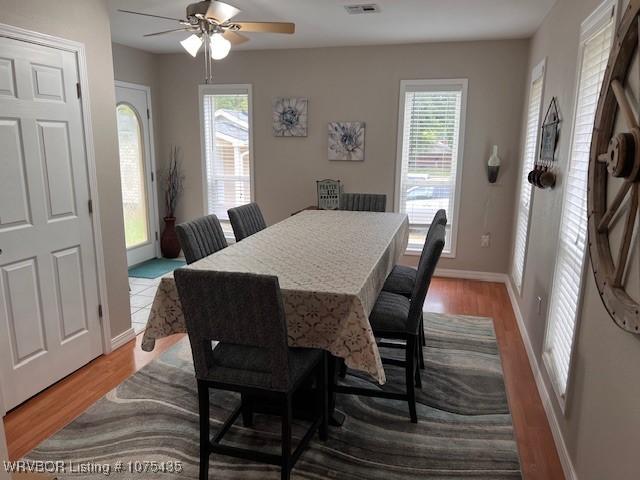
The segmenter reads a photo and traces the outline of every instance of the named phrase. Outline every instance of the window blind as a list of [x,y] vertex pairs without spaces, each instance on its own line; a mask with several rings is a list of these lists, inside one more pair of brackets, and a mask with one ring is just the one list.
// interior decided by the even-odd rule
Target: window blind
[[534,78],[530,88],[527,118],[526,137],[524,152],[524,159],[521,173],[519,199],[516,221],[516,225],[512,267],[512,277],[517,290],[521,291],[523,279],[529,230],[529,223],[532,198],[532,188],[527,179],[528,174],[533,168],[538,150],[538,142],[540,127],[543,88],[544,84],[544,75],[542,74]]
[[249,100],[248,93],[222,93],[202,94],[203,132],[203,146],[206,165],[206,200],[208,213],[218,215],[226,234],[232,235],[232,231],[228,223],[227,209],[251,202],[251,177],[250,144]]
[[453,82],[441,84],[409,85],[403,89],[404,93],[401,139],[402,143],[399,195],[398,202],[400,212],[409,214],[410,232],[408,249],[418,251],[422,249],[430,223],[437,210],[442,209],[446,210],[449,221],[446,233],[445,253],[452,253],[452,240],[455,236],[456,185],[458,181],[458,169],[461,168],[460,148],[465,82]]
[[556,262],[550,303],[549,320],[545,342],[546,361],[560,395],[565,394],[569,371],[571,354],[582,285],[584,260],[586,252],[588,219],[587,214],[587,185],[589,157],[593,126],[601,87],[615,30],[613,19],[583,44],[581,68],[579,73],[578,94],[574,122],[574,130],[564,192]]

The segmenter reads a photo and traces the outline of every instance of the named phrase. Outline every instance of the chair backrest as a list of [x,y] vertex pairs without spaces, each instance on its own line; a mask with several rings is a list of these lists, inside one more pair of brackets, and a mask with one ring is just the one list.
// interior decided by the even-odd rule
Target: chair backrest
[[237,207],[228,210],[229,219],[237,242],[257,232],[266,228],[266,223],[259,207],[255,202]]
[[341,193],[340,197],[339,206],[339,210],[359,211],[382,212],[386,212],[386,194],[352,193]]
[[190,264],[196,261],[227,247],[227,242],[220,223],[216,215],[210,215],[177,225],[176,229],[179,242],[184,252],[187,263]]
[[441,224],[437,224],[430,229],[418,267],[416,279],[411,297],[410,307],[407,328],[408,333],[415,334],[417,333],[424,304],[430,283],[432,277],[444,247],[445,239],[445,227]]
[[[447,218],[445,209],[439,209],[434,216],[431,223],[427,233],[425,241],[418,264],[421,262],[423,257],[424,257],[426,248],[427,242],[430,236],[433,235],[434,227],[437,225],[441,225],[445,228],[447,224]],[[444,232],[446,233],[446,228]]]
[[261,371],[271,376],[271,384],[274,389],[287,390],[290,384],[288,339],[285,313],[278,278],[274,276],[232,272],[202,271],[184,268],[175,271],[174,276],[178,291],[192,350],[196,377],[203,380],[215,378],[212,341],[217,341],[238,346],[262,348],[268,361]]

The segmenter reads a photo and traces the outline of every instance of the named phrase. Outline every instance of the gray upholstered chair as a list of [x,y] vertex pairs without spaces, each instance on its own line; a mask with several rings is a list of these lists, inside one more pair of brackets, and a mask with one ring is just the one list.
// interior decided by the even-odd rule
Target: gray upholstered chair
[[257,232],[266,228],[266,223],[259,207],[256,203],[251,203],[241,206],[229,209],[228,214],[234,233],[237,242],[245,238],[254,234]]
[[187,264],[190,264],[227,247],[227,242],[220,223],[216,215],[208,215],[194,220],[177,225],[176,228],[178,239],[186,258]]
[[[406,393],[400,393],[377,389],[350,387],[339,385],[335,388],[335,392],[402,400],[408,402],[411,421],[417,423],[417,415],[415,393],[415,386],[421,387],[420,371],[417,367],[417,355],[420,339],[419,332],[422,319],[422,310],[429,286],[445,242],[445,227],[440,224],[436,224],[426,242],[424,253],[420,260],[417,272],[416,282],[410,299],[402,295],[382,291],[379,296],[369,317],[370,323],[376,338],[381,339],[403,340],[405,344],[405,360],[382,358],[383,363],[405,367],[405,373]],[[398,348],[398,343],[379,341],[378,345],[382,347]]]
[[341,193],[339,201],[339,210],[359,211],[380,212],[386,212],[386,194],[354,193]]
[[[383,290],[388,292],[395,293],[409,297],[411,296],[415,283],[417,272],[415,268],[409,266],[397,265],[396,264],[387,278],[383,286]],[[446,227],[447,222],[447,218],[445,210],[439,209],[434,216],[427,234],[427,239],[436,225],[441,225]],[[427,242],[426,239],[420,258],[424,255]]]
[[[382,290],[388,292],[402,295],[408,298],[411,297],[416,280],[417,271],[415,267],[400,265],[395,265],[391,272],[386,279]],[[441,209],[437,211],[432,220],[418,264],[424,255],[428,239],[436,225],[441,225],[446,227],[447,222],[447,218],[445,210]],[[424,363],[423,348],[426,342],[422,323],[421,322],[420,337],[419,362],[420,368],[424,369]]]
[[[200,479],[208,479],[209,454],[216,453],[282,466],[282,479],[289,479],[291,469],[315,432],[319,429],[322,441],[327,438],[327,409],[328,405],[326,353],[318,349],[289,348],[286,321],[281,293],[277,277],[244,273],[191,270],[183,268],[174,272],[175,279],[190,341],[198,390],[200,425]],[[246,427],[252,424],[252,409],[259,400],[269,399],[278,403],[278,411],[282,412],[282,455],[277,455],[221,444],[222,438],[242,412]],[[292,398],[295,391],[311,376],[316,376],[317,416],[295,451],[291,453],[292,427]],[[209,388],[238,392],[242,395],[242,402],[225,422],[216,436],[210,439],[209,406]]]

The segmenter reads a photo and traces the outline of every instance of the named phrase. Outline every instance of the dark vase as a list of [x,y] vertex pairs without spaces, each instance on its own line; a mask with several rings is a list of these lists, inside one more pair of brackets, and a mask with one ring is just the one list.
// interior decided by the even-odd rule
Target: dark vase
[[161,251],[164,258],[176,258],[180,254],[181,248],[178,239],[175,227],[175,217],[164,217],[165,227],[163,233],[162,231],[161,240]]

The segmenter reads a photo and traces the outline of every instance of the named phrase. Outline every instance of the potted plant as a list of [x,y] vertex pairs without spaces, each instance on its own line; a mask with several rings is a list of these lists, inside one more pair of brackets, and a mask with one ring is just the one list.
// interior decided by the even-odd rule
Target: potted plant
[[176,258],[180,253],[181,248],[177,236],[175,225],[175,212],[178,201],[183,191],[183,185],[184,177],[182,174],[179,159],[179,147],[173,147],[171,148],[169,165],[165,175],[164,183],[165,189],[165,196],[166,216],[164,217],[165,227],[161,236],[161,249],[162,255],[166,258]]

